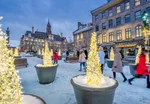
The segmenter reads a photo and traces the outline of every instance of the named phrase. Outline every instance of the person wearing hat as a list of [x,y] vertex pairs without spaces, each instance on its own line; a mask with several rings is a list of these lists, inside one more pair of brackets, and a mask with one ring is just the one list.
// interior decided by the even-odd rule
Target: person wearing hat
[[127,79],[123,73],[122,64],[122,57],[120,53],[120,49],[116,48],[115,50],[115,54],[113,66],[112,68],[114,79],[116,78],[116,72],[122,73],[121,74],[124,79],[123,82],[126,82],[127,80]]
[[86,59],[86,55],[85,55],[83,50],[81,48],[79,58],[80,66],[80,70],[78,71],[82,71],[82,67],[83,65],[85,72],[86,70],[85,65]]
[[146,55],[148,51],[143,48],[142,51],[141,55],[139,57],[139,62],[136,67],[136,73],[137,75],[133,77],[128,80],[129,84],[132,85],[132,83],[131,83],[135,78],[139,78],[143,76],[144,75],[148,76],[147,77],[147,88],[150,88],[150,80],[149,79],[150,71],[148,71],[148,68],[146,64]]

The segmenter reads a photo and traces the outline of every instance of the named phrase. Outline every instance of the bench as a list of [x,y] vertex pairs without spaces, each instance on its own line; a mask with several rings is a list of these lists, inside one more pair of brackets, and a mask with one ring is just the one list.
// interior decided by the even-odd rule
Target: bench
[[67,57],[67,60],[65,61],[69,61],[71,63],[78,62],[79,60],[79,58],[77,57]]
[[14,63],[16,67],[23,67],[21,66],[26,67],[28,66],[27,59],[25,58],[15,58]]

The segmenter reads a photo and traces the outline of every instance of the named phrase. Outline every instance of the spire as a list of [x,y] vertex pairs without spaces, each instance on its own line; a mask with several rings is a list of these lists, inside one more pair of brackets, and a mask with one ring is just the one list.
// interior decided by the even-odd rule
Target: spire
[[46,28],[46,32],[49,34],[51,34],[51,25],[49,21],[49,17],[48,19],[48,23]]

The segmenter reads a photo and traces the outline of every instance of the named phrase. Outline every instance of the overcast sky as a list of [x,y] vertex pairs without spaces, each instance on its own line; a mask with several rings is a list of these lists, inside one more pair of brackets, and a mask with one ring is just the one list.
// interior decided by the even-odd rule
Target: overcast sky
[[45,32],[48,19],[48,17],[52,26],[52,32],[55,34],[59,34],[62,32],[64,36],[68,38],[70,35],[72,38],[72,32],[77,29],[77,22],[79,21],[83,23],[87,23],[92,21],[91,15],[90,11],[106,3],[106,0],[0,0],[0,16],[1,14],[4,18],[4,19],[0,21],[0,24],[4,24],[3,25],[2,27],[4,32],[8,26],[10,28],[10,32],[11,44],[18,45],[21,37],[25,32],[27,30],[31,30],[32,26],[34,26],[35,30],[37,30]]

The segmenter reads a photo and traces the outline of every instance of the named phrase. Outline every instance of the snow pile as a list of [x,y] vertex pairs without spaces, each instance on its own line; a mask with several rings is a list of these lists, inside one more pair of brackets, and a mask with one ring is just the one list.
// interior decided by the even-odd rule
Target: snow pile
[[22,98],[21,104],[44,104],[44,102],[43,102],[38,98],[33,96],[27,95],[23,95],[23,100]]
[[[95,87],[91,85],[86,84],[86,76],[85,75],[81,75],[73,78],[74,83],[75,83],[81,86],[86,87],[92,88],[96,88],[98,87]],[[104,76],[102,76],[102,81],[101,86],[100,84],[98,88],[104,88],[113,86],[114,84],[115,86],[116,81],[114,79]]]

